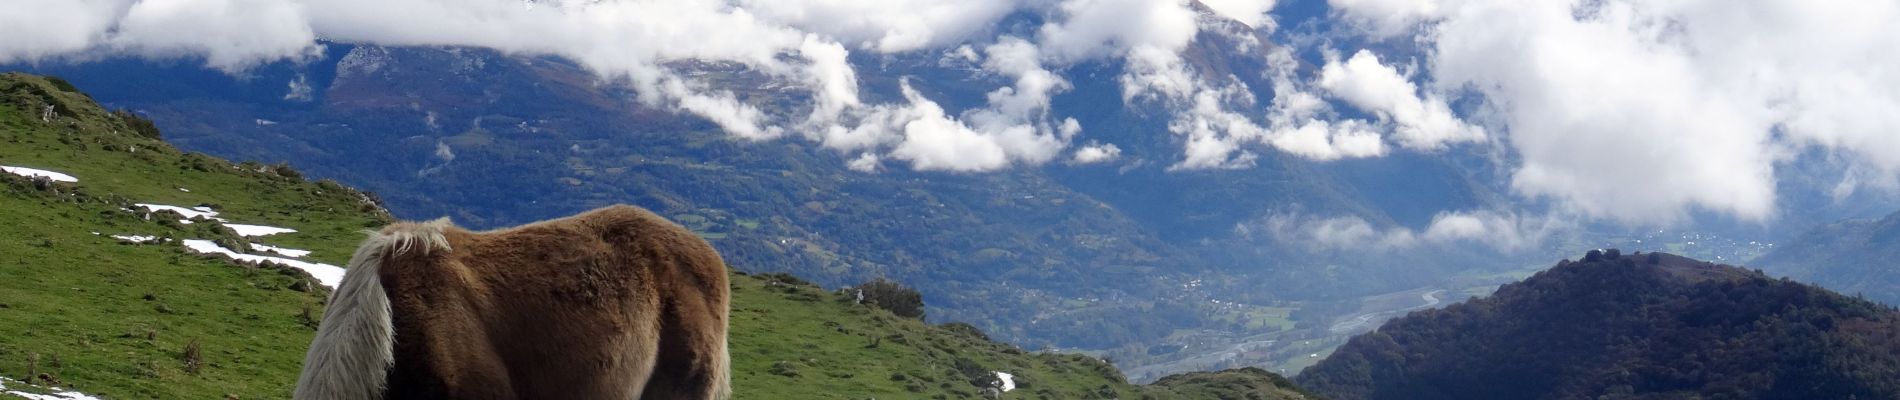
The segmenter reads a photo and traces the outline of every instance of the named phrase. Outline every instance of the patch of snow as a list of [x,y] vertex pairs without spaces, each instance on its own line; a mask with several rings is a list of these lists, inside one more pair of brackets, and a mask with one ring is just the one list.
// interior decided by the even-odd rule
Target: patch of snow
[[255,251],[260,251],[273,253],[292,258],[301,258],[310,254],[310,250],[291,249],[272,246],[256,243],[249,243],[250,248]]
[[53,181],[74,183],[78,182],[77,178],[70,175],[57,172],[24,167],[0,166],[0,170],[5,172],[27,177],[44,177]]
[[220,213],[208,207],[194,207],[188,208],[168,205],[139,203],[134,206],[154,212],[161,211],[172,211],[183,215],[185,219],[178,221],[183,224],[193,224],[192,219],[201,217],[217,221],[236,232],[239,236],[253,237],[298,232],[294,229],[259,225],[229,223],[228,219],[218,217]]
[[223,225],[235,231],[238,235],[249,237],[270,235],[284,233],[289,233],[298,232],[294,229],[258,225],[236,224],[226,223]]
[[227,221],[216,216],[220,213],[207,207],[194,207],[190,208],[168,205],[139,203],[134,206],[154,212],[161,211],[172,211],[181,214],[187,219],[181,222],[189,224],[190,219],[201,217],[219,221]]
[[1013,374],[997,371],[992,372],[997,376],[1001,383],[1000,391],[1004,392],[1008,392],[1015,389],[1016,386],[1013,380]]
[[112,237],[121,241],[135,243],[150,243],[159,242],[161,239],[155,236],[143,235],[112,235]]
[[0,377],[0,394],[18,396],[30,400],[102,400],[97,397],[73,391],[69,391],[58,387],[42,388],[52,393],[50,394],[40,394],[22,391],[6,389],[6,383],[18,383],[24,386],[34,387],[38,388],[37,386],[26,384],[10,378]]
[[255,255],[239,253],[223,247],[209,240],[191,239],[183,241],[183,245],[188,249],[195,252],[205,254],[221,254],[240,261],[261,263],[266,262],[277,263],[302,270],[310,274],[325,286],[334,287],[339,283],[345,272],[343,268],[332,265],[302,261],[287,258]]

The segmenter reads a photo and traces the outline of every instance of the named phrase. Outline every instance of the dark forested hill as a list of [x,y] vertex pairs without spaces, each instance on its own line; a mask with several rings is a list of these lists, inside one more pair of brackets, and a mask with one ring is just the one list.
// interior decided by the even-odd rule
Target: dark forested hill
[[1858,295],[1891,305],[1900,304],[1900,212],[1877,220],[1849,220],[1821,226],[1781,244],[1772,252],[1752,262],[1769,273],[1786,276],[1841,292]]
[[1580,262],[1563,262],[1524,281],[1502,287],[1495,295],[1436,310],[1419,311],[1351,340],[1328,359],[1302,372],[1297,381],[1311,390],[1336,399],[1526,399],[1661,398],[1900,399],[1900,312],[1888,307],[1783,279],[1772,279],[1758,272],[1658,253],[1618,256],[1614,250],[1605,255],[1593,252]]

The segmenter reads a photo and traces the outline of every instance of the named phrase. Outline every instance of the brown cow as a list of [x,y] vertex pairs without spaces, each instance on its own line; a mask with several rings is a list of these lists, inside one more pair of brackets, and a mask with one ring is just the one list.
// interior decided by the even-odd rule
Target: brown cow
[[307,358],[295,394],[297,400],[397,399],[723,399],[729,397],[729,364],[726,341],[729,294],[725,264],[715,250],[693,233],[638,207],[612,206],[571,217],[489,232],[472,232],[454,226],[445,219],[420,223],[396,223],[369,237],[353,255],[346,275],[333,294]]

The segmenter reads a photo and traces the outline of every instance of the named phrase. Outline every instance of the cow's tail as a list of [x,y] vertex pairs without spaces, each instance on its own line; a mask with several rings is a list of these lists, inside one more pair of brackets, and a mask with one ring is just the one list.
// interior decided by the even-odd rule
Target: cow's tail
[[729,351],[727,345],[726,335],[722,334],[717,349],[718,355],[714,358],[714,362],[718,363],[712,370],[715,375],[713,381],[715,386],[715,390],[713,398],[719,400],[727,400],[731,398],[731,381],[730,360]]
[[382,398],[388,369],[394,363],[392,318],[390,303],[380,278],[379,270],[392,260],[410,258],[401,256],[450,250],[441,230],[450,225],[445,218],[425,223],[400,223],[370,234],[352,256],[343,279],[333,292],[305,361],[293,398],[312,400],[376,400]]

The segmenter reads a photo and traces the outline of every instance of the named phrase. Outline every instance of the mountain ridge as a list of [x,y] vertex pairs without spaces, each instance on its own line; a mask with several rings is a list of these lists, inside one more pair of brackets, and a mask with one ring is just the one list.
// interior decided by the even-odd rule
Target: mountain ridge
[[1790,240],[1779,243],[1775,250],[1750,262],[1768,271],[1800,280],[1812,282],[1839,292],[1865,296],[1869,299],[1891,305],[1900,305],[1900,292],[1893,289],[1900,286],[1900,271],[1893,260],[1900,259],[1900,211],[1881,218],[1846,220],[1816,227]]
[[1506,285],[1491,296],[1435,310],[1417,311],[1349,341],[1328,359],[1302,372],[1296,380],[1305,388],[1336,399],[1566,398],[1643,398],[1700,396],[1718,398],[1891,398],[1900,392],[1900,328],[1900,310],[1791,281],[1773,279],[1760,272],[1659,253],[1624,255],[1593,251],[1578,263],[1567,260],[1522,282]]

